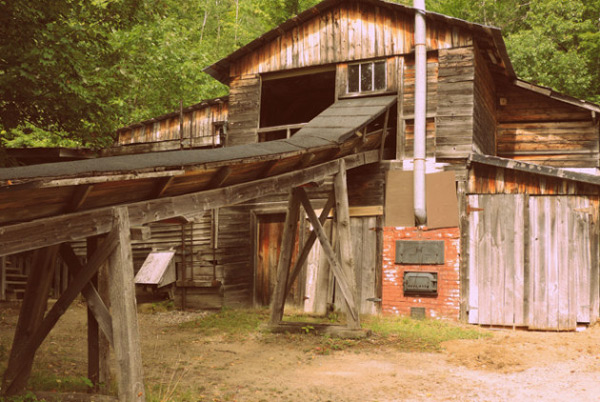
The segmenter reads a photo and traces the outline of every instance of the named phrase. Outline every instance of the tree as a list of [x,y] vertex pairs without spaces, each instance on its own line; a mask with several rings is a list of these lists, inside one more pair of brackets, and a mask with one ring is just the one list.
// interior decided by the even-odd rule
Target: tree
[[103,71],[112,64],[113,54],[108,43],[108,36],[111,30],[122,28],[135,12],[137,0],[69,0],[59,1],[44,0],[32,2],[21,0],[0,0],[0,124],[5,136],[10,136],[12,131],[20,127],[28,133],[30,124],[41,129],[65,131],[82,144],[97,145],[105,144],[115,126],[112,120],[113,110],[108,106],[112,90],[117,83]]

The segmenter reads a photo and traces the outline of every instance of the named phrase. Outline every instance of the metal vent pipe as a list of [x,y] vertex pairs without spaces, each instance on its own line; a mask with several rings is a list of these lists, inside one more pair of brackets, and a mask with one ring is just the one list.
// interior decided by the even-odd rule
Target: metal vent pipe
[[414,209],[416,226],[425,225],[427,219],[425,199],[425,174],[426,152],[426,133],[427,67],[426,33],[425,12],[425,0],[414,0],[413,5],[416,10],[415,15],[415,97],[414,124]]

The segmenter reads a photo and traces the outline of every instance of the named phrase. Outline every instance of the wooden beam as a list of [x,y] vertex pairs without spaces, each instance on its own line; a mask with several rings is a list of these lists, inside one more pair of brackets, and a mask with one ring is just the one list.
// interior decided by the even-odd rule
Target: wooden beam
[[380,160],[383,160],[383,156],[385,147],[385,143],[387,136],[388,125],[389,119],[390,110],[389,107],[386,111],[385,115],[384,122],[380,147],[380,152],[379,157],[380,155]]
[[[335,175],[334,182],[334,187],[336,206],[336,222],[340,251],[341,266],[345,273],[345,278],[348,287],[353,294],[353,299],[357,300],[357,290],[354,257],[352,247],[352,238],[350,222],[349,205],[347,187],[347,178],[344,160],[340,161],[340,171]],[[360,328],[359,309],[359,305],[355,304],[349,303],[347,298],[347,305],[348,309],[355,308],[354,312],[350,311],[348,315],[348,326],[353,329]]]
[[268,162],[266,166],[263,170],[261,174],[258,176],[261,178],[268,178],[272,173],[280,161],[281,160],[273,160]]
[[150,239],[151,237],[151,228],[148,226],[141,226],[137,227],[132,227],[130,232],[131,240],[138,241],[145,241]]
[[164,196],[165,193],[170,186],[174,180],[175,176],[167,176],[169,177],[162,178],[159,182],[156,187],[156,193],[155,198],[159,198]]
[[289,271],[292,257],[295,246],[295,242],[298,229],[298,224],[300,209],[299,190],[296,188],[290,191],[288,205],[288,209],[285,220],[277,271],[277,279],[271,302],[271,324],[277,324],[282,320],[285,303]]
[[20,384],[15,380],[22,377],[23,373],[29,375],[28,365],[30,365],[37,350],[52,328],[77,296],[96,273],[99,267],[108,257],[117,244],[118,237],[114,231],[108,235],[106,239],[92,257],[85,268],[75,276],[69,286],[46,315],[40,325],[33,331],[31,336],[16,349],[14,351],[16,361],[14,365],[14,375],[12,383],[7,386],[7,392],[11,389],[15,388],[15,384]]
[[348,318],[352,320],[352,323],[359,322],[359,319],[355,302],[354,289],[350,288],[349,284],[351,283],[346,272],[339,262],[333,247],[328,238],[326,233],[309,201],[308,197],[304,189],[299,188],[299,196],[303,206],[315,231],[327,258],[341,290],[348,307]]
[[[300,272],[309,255],[312,248],[317,238],[317,233],[313,230],[310,234],[297,258],[294,266],[291,271],[290,277],[286,289],[286,294],[288,294],[293,284]],[[323,225],[328,217],[335,203],[334,193],[331,192],[323,208],[319,217],[319,222]]]
[[113,216],[114,220],[114,228],[112,234],[116,234],[118,242],[116,247],[109,257],[109,290],[111,303],[113,331],[113,343],[116,359],[120,370],[119,381],[119,400],[124,402],[145,401],[141,352],[135,295],[133,262],[132,257],[130,238],[130,225],[127,207],[114,208]]
[[[196,215],[210,209],[239,203],[265,195],[279,192],[283,189],[290,188],[319,180],[337,173],[339,166],[338,159],[300,170],[246,183],[177,196],[127,204],[131,225],[140,225],[185,215]],[[112,206],[97,209],[35,220],[30,222],[0,227],[0,256],[8,255],[84,238],[109,232],[112,227]],[[379,150],[374,150],[344,157],[348,169],[379,161]]]
[[25,356],[20,352],[27,347],[41,323],[47,306],[47,301],[53,275],[53,268],[58,246],[53,246],[48,248],[35,251],[33,258],[32,268],[28,278],[25,292],[13,340],[13,344],[6,371],[4,373],[2,390],[4,395],[14,395],[23,391],[30,375],[33,362],[33,354]]
[[214,175],[211,180],[208,186],[208,188],[212,188],[210,189],[221,187],[229,177],[231,175],[232,171],[231,167],[227,166],[224,166],[219,169]]
[[[96,319],[98,323],[99,328],[104,334],[112,346],[113,342],[112,319],[108,308],[100,296],[96,288],[92,283],[87,283],[81,292],[85,298],[88,306]],[[64,243],[60,247],[60,254],[62,259],[68,266],[75,277],[81,272],[86,269],[82,266],[74,252],[71,245]]]
[[83,204],[86,200],[88,196],[93,189],[93,185],[87,184],[89,185],[84,185],[75,187],[71,201],[65,210],[66,213],[75,212],[80,209]]
[[[88,374],[87,378],[92,382],[93,386],[90,391],[98,390],[99,386],[100,358],[100,352],[99,337],[100,337],[98,320],[94,316],[88,301],[87,312],[87,341],[88,363]],[[97,249],[99,236],[86,238],[86,255],[89,260]],[[71,260],[79,262],[70,246],[65,243],[61,246],[61,257],[66,260],[63,250],[63,245],[67,245],[71,253],[70,257],[76,257]],[[84,290],[90,287],[97,287],[98,277],[96,273]],[[69,268],[74,276],[82,270],[78,263],[76,267]]]
[[6,270],[7,264],[6,257],[4,257],[6,256],[0,257],[0,300],[6,300]]
[[316,157],[317,156],[313,153],[308,153],[304,155],[298,163],[296,167],[296,169],[301,169],[305,168],[311,164],[312,162]]

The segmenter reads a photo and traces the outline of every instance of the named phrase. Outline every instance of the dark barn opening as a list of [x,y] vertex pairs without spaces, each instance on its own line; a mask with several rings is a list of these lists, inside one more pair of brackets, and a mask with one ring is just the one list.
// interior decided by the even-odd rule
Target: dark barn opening
[[288,134],[287,128],[271,131],[262,129],[272,127],[295,125],[308,122],[335,102],[335,70],[277,79],[264,79],[262,83],[260,119],[260,142],[286,138],[301,127],[291,127]]

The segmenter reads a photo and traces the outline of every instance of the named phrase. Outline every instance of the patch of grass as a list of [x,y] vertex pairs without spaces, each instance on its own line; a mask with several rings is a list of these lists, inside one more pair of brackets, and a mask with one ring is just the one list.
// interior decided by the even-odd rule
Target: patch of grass
[[89,388],[93,387],[93,383],[86,377],[82,376],[78,377],[68,376],[57,376],[53,374],[45,372],[33,372],[28,383],[29,388],[39,391],[71,392],[86,392]]
[[[29,391],[24,394],[15,396],[5,397],[6,402],[36,402],[40,400],[37,397],[33,392]],[[5,400],[3,399],[0,398],[0,400]]]
[[228,336],[243,337],[257,331],[262,323],[267,322],[269,310],[256,310],[224,309],[219,312],[214,314],[210,314],[197,320],[192,321],[180,324],[180,328],[189,329],[197,329],[199,332],[207,334],[223,334]]
[[373,331],[374,335],[378,338],[394,344],[403,350],[412,351],[439,351],[443,342],[451,340],[462,339],[475,339],[491,337],[491,333],[477,328],[468,328],[460,324],[452,323],[444,321],[431,319],[417,320],[407,317],[392,317],[370,316],[363,319],[362,326]]

